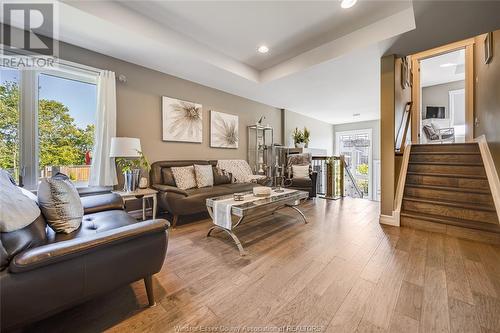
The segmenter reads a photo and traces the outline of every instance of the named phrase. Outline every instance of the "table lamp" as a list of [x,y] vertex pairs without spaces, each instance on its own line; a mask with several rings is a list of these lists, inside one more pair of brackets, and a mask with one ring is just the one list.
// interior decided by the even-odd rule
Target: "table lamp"
[[139,138],[120,137],[111,137],[110,157],[116,157],[122,159],[116,163],[121,167],[124,177],[124,186],[123,190],[126,192],[134,192],[138,186],[140,174],[140,169],[133,169],[133,165],[128,159],[140,158],[142,150],[140,140]]

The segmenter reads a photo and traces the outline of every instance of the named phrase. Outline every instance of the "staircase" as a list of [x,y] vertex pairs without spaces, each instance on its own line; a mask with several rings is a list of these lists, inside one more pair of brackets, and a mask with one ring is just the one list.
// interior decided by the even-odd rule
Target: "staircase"
[[401,224],[411,226],[416,223],[434,225],[438,224],[500,233],[500,226],[480,153],[478,144],[474,143],[464,144],[428,144],[412,145],[410,154],[401,211]]

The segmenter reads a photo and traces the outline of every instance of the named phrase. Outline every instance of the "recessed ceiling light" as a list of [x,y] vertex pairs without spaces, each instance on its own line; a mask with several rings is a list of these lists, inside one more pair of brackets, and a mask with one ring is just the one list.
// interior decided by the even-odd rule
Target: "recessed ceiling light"
[[259,45],[258,52],[262,53],[266,53],[270,50],[269,49],[267,46],[263,45],[261,45],[260,47]]
[[345,9],[353,7],[357,2],[357,0],[341,0],[341,7]]
[[360,115],[360,113],[355,113],[354,112],[353,117],[359,117]]
[[440,67],[444,67],[443,68],[456,66],[458,64],[452,63],[444,63],[446,64],[441,64]]

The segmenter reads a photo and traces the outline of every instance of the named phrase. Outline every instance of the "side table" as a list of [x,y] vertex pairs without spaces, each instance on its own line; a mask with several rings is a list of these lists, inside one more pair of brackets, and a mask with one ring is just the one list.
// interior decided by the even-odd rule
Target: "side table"
[[123,199],[125,201],[133,200],[138,199],[142,199],[142,208],[143,220],[147,219],[146,218],[145,213],[145,203],[147,198],[152,198],[153,202],[152,214],[154,219],[156,218],[157,204],[157,195],[158,191],[150,188],[143,189],[138,189],[133,192],[117,191],[112,192],[120,195]]

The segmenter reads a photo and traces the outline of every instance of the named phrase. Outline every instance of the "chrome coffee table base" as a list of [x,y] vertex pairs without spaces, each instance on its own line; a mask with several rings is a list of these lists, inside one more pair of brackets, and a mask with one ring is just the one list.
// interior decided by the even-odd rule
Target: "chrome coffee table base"
[[[214,230],[222,231],[228,234],[232,238],[236,245],[238,249],[241,256],[244,256],[248,254],[244,248],[241,242],[233,231],[229,229],[222,227],[218,225],[213,225],[209,230],[207,234],[208,238]],[[297,207],[300,203],[300,200],[296,200],[293,204],[287,203],[270,211],[270,214],[274,214],[278,210],[287,207],[291,208],[297,212],[302,218],[305,224],[309,223],[308,222],[305,216],[301,210]],[[238,220],[232,227],[233,230],[238,227],[242,223],[246,216],[241,216]],[[208,206],[207,205],[207,209],[212,220],[214,220],[213,211],[212,207]],[[261,218],[266,215],[260,215]]]
[[[230,230],[217,225],[213,225],[209,230],[207,234],[208,238],[211,234],[213,230],[217,229],[221,231],[225,232],[232,238],[236,245],[238,249],[241,256],[245,256],[247,253],[244,249],[241,243],[241,242],[235,234]],[[237,224],[239,224],[245,218],[241,217],[238,222]]]

